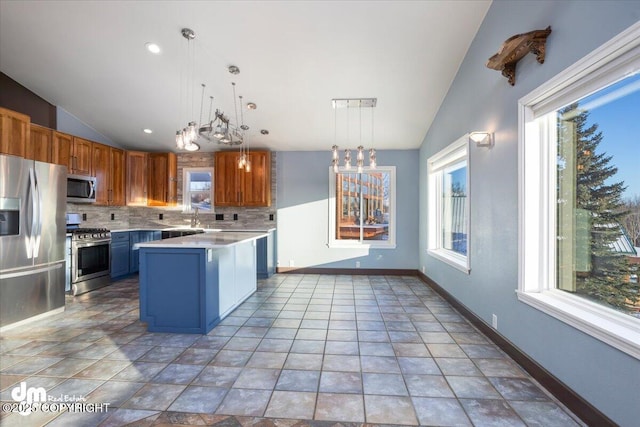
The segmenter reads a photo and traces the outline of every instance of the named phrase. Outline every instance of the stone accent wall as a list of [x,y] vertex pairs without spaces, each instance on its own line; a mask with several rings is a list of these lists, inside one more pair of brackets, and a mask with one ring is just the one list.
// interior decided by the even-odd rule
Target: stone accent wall
[[[191,222],[191,214],[182,213],[181,206],[169,208],[159,207],[114,207],[67,203],[67,212],[86,214],[86,220],[82,222],[82,227],[103,227],[114,230],[122,229],[145,228],[189,227]],[[277,152],[271,152],[271,194],[272,200],[271,207],[250,208],[238,207],[216,207],[214,213],[199,213],[200,227],[209,228],[232,229],[257,229],[274,228],[276,224],[276,178]],[[181,153],[177,154],[178,182],[178,203],[182,205],[183,193],[183,168],[188,167],[214,167],[214,153]],[[215,220],[215,214],[220,214],[224,215],[224,220]],[[235,213],[238,217],[237,221],[233,219]],[[273,214],[273,220],[268,219]],[[110,219],[113,213],[114,220]]]

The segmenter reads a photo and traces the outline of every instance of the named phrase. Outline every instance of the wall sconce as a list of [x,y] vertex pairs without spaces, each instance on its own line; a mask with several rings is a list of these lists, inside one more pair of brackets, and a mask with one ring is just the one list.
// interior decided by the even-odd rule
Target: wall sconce
[[494,137],[493,133],[482,131],[475,132],[471,132],[469,135],[469,142],[475,142],[478,147],[483,147],[492,148],[494,141]]

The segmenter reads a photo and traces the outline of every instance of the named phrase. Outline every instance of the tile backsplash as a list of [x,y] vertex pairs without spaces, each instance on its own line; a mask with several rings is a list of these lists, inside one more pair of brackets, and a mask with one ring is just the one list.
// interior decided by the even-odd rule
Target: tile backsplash
[[[163,208],[163,207],[98,206],[90,204],[83,204],[67,203],[67,212],[86,214],[86,219],[82,223],[82,227],[104,227],[112,230],[140,228],[190,227],[192,214],[182,212],[180,207]],[[272,184],[272,202],[270,207],[247,208],[243,207],[216,207],[214,213],[199,213],[200,227],[209,228],[232,229],[262,229],[275,227],[276,221],[276,152],[271,152],[272,170],[271,174]],[[182,202],[182,170],[186,167],[214,167],[214,153],[181,153],[177,155],[178,171],[178,202]]]

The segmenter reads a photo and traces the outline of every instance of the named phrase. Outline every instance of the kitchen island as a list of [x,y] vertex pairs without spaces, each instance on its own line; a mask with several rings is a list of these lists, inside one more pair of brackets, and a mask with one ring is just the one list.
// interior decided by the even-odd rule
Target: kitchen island
[[139,243],[134,246],[140,251],[139,277],[140,287],[140,320],[148,324],[148,330],[152,332],[197,333],[206,334],[240,304],[257,290],[256,267],[256,240],[265,237],[268,233],[260,232],[214,232]]

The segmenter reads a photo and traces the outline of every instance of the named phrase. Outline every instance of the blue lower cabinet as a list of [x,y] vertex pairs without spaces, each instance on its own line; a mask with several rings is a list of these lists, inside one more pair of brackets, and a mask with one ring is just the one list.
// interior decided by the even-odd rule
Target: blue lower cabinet
[[154,241],[157,240],[161,240],[161,231],[142,231],[130,232],[130,260],[129,271],[131,274],[139,272],[139,250],[132,247],[137,243],[142,242]]
[[111,235],[112,240],[111,247],[111,278],[117,278],[129,274],[130,259],[130,251],[129,232],[116,232]]
[[275,231],[270,231],[269,235],[257,240],[257,278],[264,279],[271,277],[275,272]]
[[207,261],[207,249],[140,248],[140,320],[147,323],[150,332],[192,333],[207,334],[219,321],[219,295],[217,262]]

